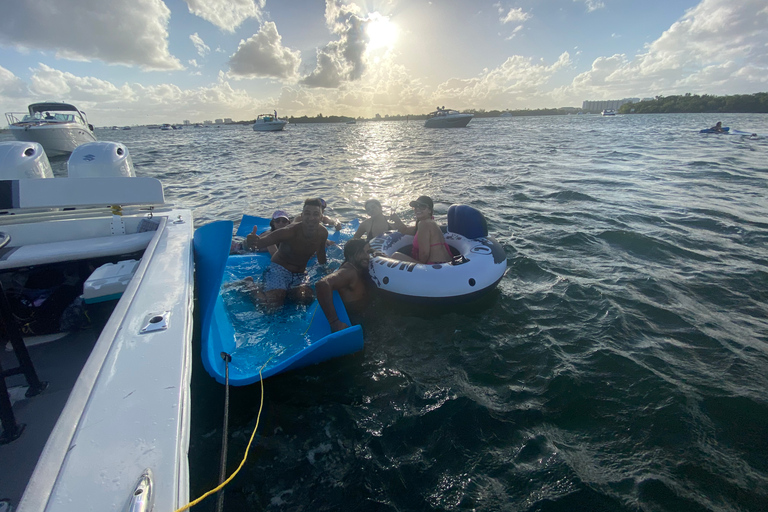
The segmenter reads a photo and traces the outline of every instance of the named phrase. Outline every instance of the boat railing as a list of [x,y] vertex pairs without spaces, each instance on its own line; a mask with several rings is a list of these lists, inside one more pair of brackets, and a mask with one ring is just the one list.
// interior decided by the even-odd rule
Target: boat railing
[[4,114],[8,125],[24,122],[23,121],[31,120],[28,113],[20,112],[8,112]]

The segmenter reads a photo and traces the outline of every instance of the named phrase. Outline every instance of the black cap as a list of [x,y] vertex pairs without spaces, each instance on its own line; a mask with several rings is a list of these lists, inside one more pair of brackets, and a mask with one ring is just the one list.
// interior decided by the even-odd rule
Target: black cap
[[408,206],[415,207],[418,203],[425,204],[428,206],[430,210],[434,210],[433,201],[429,196],[419,196],[415,201],[411,201]]

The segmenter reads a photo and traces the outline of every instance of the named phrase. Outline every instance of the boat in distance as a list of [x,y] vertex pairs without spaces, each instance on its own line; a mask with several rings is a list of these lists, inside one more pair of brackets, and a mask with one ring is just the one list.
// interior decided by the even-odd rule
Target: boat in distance
[[616,114],[615,110],[611,109],[606,109],[601,112],[602,117],[603,116],[615,116]]
[[66,177],[55,177],[40,143],[11,141],[0,143],[0,293],[4,330],[0,385],[0,511],[31,512],[71,512],[87,510],[175,510],[188,503],[193,309],[192,211],[166,205],[162,185],[158,179],[135,176],[126,146],[112,142],[94,142],[78,146],[69,158]]
[[424,126],[428,128],[441,128],[466,127],[473,117],[473,114],[469,114],[461,113],[456,110],[451,109],[447,109],[444,107],[438,107],[436,111],[430,113],[426,121]]
[[5,114],[11,132],[17,140],[27,142],[36,142],[42,145],[48,157],[68,155],[77,147],[82,144],[96,141],[93,126],[89,124],[86,115],[72,104],[53,102],[30,103],[27,113],[9,112]]
[[288,121],[283,119],[279,119],[276,114],[262,114],[258,115],[256,120],[253,125],[253,131],[282,131],[288,123]]

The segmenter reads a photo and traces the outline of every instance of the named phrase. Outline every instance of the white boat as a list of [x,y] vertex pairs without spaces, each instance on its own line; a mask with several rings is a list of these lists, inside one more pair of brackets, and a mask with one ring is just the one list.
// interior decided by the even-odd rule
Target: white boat
[[60,156],[69,154],[77,147],[82,144],[96,141],[93,126],[89,124],[84,112],[80,111],[74,106],[66,103],[46,102],[28,105],[28,114],[11,112],[5,114],[11,132],[18,141],[36,142],[41,144],[49,157]]
[[[9,334],[10,343],[3,339],[0,355],[4,372],[0,392],[3,429],[0,447],[0,511],[35,512],[175,510],[189,503],[188,453],[190,428],[190,394],[193,291],[192,212],[166,206],[160,180],[134,176],[127,149],[119,143],[97,142],[78,146],[68,161],[68,177],[54,178],[41,146],[35,143],[5,142],[0,145],[0,241],[0,277],[8,299],[23,295],[36,276],[37,287],[78,286],[85,303],[66,309],[71,313],[86,310],[92,319],[89,328],[56,336],[26,338]],[[13,374],[14,354],[28,354],[29,362]],[[66,279],[62,285],[55,277],[61,273]]]
[[429,116],[425,122],[425,127],[434,128],[465,127],[470,122],[473,117],[473,114],[464,114],[452,109],[447,109],[444,107],[438,107],[437,110],[429,114]]
[[288,123],[288,120],[280,119],[274,114],[259,114],[253,125],[253,131],[278,131],[283,130]]
[[160,130],[166,131],[174,129],[171,124],[165,123],[160,126]]
[[616,112],[614,110],[610,109],[605,109],[607,110],[603,110],[601,113],[602,116],[615,116],[616,114]]

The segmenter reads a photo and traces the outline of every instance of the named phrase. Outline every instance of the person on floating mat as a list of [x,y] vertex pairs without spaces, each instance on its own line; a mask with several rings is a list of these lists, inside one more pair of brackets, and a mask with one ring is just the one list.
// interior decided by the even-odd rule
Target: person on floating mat
[[293,223],[283,228],[272,231],[263,236],[252,233],[246,236],[245,245],[250,250],[262,249],[274,244],[278,247],[271,259],[270,265],[264,273],[263,300],[267,310],[273,311],[282,307],[287,297],[299,303],[310,303],[313,299],[313,293],[308,281],[306,266],[310,258],[315,255],[319,264],[324,265],[327,261],[325,250],[328,232],[320,223],[323,216],[320,199],[305,199],[302,211],[302,221]]
[[[258,236],[263,236],[277,229],[288,226],[291,222],[289,215],[283,210],[276,210],[273,214],[269,224],[270,230]],[[230,249],[230,254],[244,254],[250,252],[245,246],[243,239],[235,240],[233,238]],[[268,252],[273,256],[277,250],[277,248],[274,244],[264,249],[257,250],[260,252]],[[256,226],[254,230],[258,229]]]
[[369,199],[364,203],[364,208],[370,217],[362,222],[354,235],[354,239],[359,239],[365,236],[365,240],[370,241],[376,237],[390,230],[390,224],[383,212],[382,204],[377,199]]
[[[316,198],[320,202],[323,213],[322,220],[322,224],[329,226],[333,226],[337,231],[341,230],[342,226],[339,220],[331,218],[325,215],[325,210],[327,206],[326,201],[321,198]],[[298,214],[293,220],[294,223],[301,222],[302,218],[302,214]]]
[[367,242],[360,239],[351,239],[344,245],[344,261],[338,270],[318,281],[315,287],[318,302],[326,316],[333,332],[348,328],[347,324],[339,320],[333,301],[333,290],[338,291],[349,315],[362,313],[368,301],[368,268],[371,250]]
[[407,226],[396,214],[392,214],[391,219],[400,233],[414,236],[412,252],[411,256],[397,252],[389,257],[411,262],[429,264],[444,263],[452,261],[453,257],[450,248],[446,242],[441,229],[434,220],[433,213],[433,200],[427,196],[421,196],[409,203],[414,210],[416,221],[415,226]]
[[725,132],[725,131],[722,126],[722,122],[720,121],[718,121],[715,126],[711,127],[710,130],[714,132],[722,133]]

